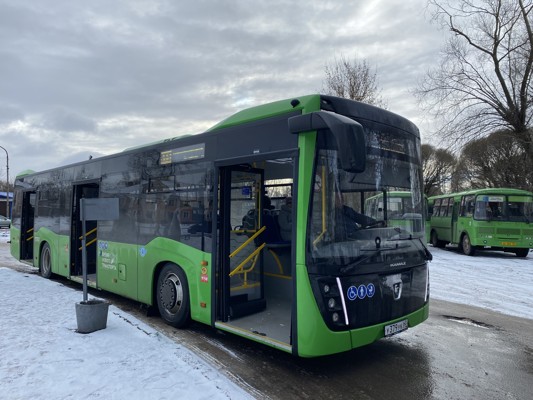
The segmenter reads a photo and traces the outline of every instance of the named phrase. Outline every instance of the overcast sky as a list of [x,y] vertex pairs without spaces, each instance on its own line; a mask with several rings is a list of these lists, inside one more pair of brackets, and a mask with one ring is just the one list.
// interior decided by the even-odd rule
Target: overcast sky
[[[187,133],[199,133],[240,109],[266,102],[318,92],[322,87],[325,64],[342,55],[349,59],[357,55],[374,66],[389,109],[410,119],[421,128],[424,142],[430,140],[427,132],[432,123],[424,118],[410,92],[427,69],[436,65],[443,42],[443,33],[430,23],[425,0],[296,1],[116,0],[0,0],[0,145],[8,150],[11,183],[17,173],[25,169],[42,170],[95,156],[117,152],[129,147]],[[0,180],[5,180],[5,154],[0,150]]]

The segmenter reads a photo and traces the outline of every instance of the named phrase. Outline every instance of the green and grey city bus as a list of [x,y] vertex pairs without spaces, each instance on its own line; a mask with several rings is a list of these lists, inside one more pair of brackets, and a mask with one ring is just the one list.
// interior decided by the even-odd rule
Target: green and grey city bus
[[[397,333],[425,321],[429,311],[429,282],[427,262],[431,255],[417,236],[384,220],[366,224],[346,223],[339,204],[365,215],[365,199],[393,189],[410,191],[415,213],[422,214],[422,181],[419,130],[411,122],[390,112],[366,104],[330,96],[310,95],[244,109],[201,134],[174,138],[42,172],[25,171],[17,176],[11,235],[11,255],[38,268],[42,276],[60,275],[75,281],[82,282],[80,198],[115,198],[120,208],[116,221],[86,221],[88,285],[136,300],[154,308],[168,324],[181,328],[191,319],[305,358],[347,351]],[[291,203],[289,236],[280,236],[281,210],[266,196],[278,181],[290,187]]]

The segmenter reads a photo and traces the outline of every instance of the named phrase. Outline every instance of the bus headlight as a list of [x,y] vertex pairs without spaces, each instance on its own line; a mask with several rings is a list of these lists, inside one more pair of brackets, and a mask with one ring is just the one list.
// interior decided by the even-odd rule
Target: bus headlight
[[339,314],[336,312],[335,311],[332,315],[332,320],[334,323],[338,323],[339,321]]
[[324,294],[328,294],[330,292],[330,288],[329,284],[324,284],[323,289]]
[[335,298],[329,298],[328,303],[328,308],[332,310],[335,308],[336,304]]

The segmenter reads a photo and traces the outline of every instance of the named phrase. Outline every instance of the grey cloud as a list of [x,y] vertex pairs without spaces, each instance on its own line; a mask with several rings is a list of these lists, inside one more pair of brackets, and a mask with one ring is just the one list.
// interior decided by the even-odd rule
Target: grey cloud
[[[115,0],[111,8],[107,0],[82,1],[78,0],[1,0],[0,8],[0,125],[20,119],[28,124],[18,128],[17,134],[39,150],[38,140],[51,144],[46,156],[42,151],[31,158],[22,154],[18,160],[23,164],[35,163],[35,168],[40,168],[47,156],[53,164],[62,154],[57,146],[76,154],[80,150],[68,141],[59,142],[71,131],[91,132],[91,142],[98,148],[117,147],[121,140],[140,141],[147,138],[151,141],[174,136],[207,121],[217,121],[248,105],[314,92],[321,88],[325,63],[341,53],[349,57],[357,52],[377,66],[380,85],[391,94],[404,93],[413,85],[419,72],[435,59],[434,37],[416,13],[426,0],[387,0],[386,5],[376,5],[372,10],[376,22],[363,29],[365,8],[371,7],[370,2],[309,1],[304,3],[285,0],[251,2],[247,0],[219,1],[198,0],[193,2],[166,0],[139,1]],[[404,107],[407,97],[400,95],[387,101],[392,112],[399,106],[416,114],[416,108]],[[154,126],[131,126],[126,122],[136,118],[151,122]],[[102,128],[102,123],[110,120],[117,121],[112,128]]]
[[44,115],[42,119],[42,128],[63,132],[73,132],[78,131],[93,132],[96,128],[96,123],[91,119],[78,114],[78,113],[64,109],[56,109]]

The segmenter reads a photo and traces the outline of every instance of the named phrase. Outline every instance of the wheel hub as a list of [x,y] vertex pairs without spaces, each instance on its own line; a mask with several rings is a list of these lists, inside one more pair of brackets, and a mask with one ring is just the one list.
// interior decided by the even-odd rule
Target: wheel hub
[[160,288],[160,297],[161,303],[165,309],[172,313],[178,312],[182,299],[182,291],[181,286],[179,280],[176,276],[170,275],[164,281]]

